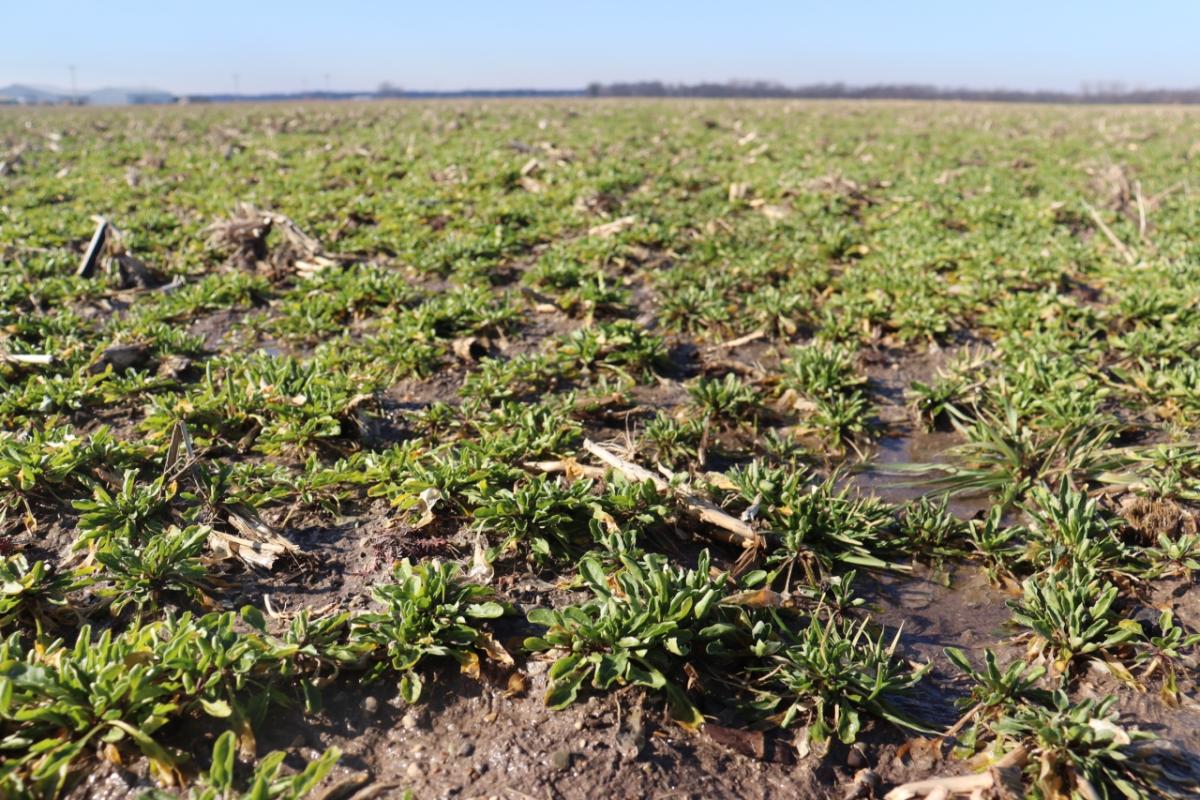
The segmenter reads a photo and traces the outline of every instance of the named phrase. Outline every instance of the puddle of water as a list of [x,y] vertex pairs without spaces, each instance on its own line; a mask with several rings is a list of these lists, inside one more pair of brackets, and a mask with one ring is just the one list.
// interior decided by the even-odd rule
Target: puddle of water
[[898,575],[887,573],[860,573],[861,595],[867,599],[873,620],[890,627],[903,627],[904,643],[924,659],[940,659],[946,646],[958,647],[969,653],[977,652],[981,646],[994,646],[1010,634],[1004,627],[1012,615],[1004,603],[1012,596],[990,584],[982,570],[966,566],[952,570],[948,586],[926,575]]
[[857,593],[868,602],[865,609],[873,622],[884,627],[889,637],[897,631],[901,632],[901,649],[906,657],[934,666],[928,679],[921,682],[903,706],[910,715],[934,727],[951,725],[959,715],[952,702],[966,691],[959,672],[943,652],[948,647],[960,648],[976,666],[982,664],[984,647],[996,650],[1002,664],[1022,656],[1008,641],[1010,613],[1004,602],[1011,596],[989,584],[983,571],[968,564],[961,564],[951,569],[949,586],[927,574],[906,575],[877,572],[860,572],[856,584]]
[[[903,503],[937,491],[915,484],[921,476],[887,472],[890,465],[920,464],[937,463],[944,452],[959,441],[954,433],[920,431],[908,435],[883,437],[878,443],[869,464],[850,478],[850,482],[864,492],[872,493],[889,502]],[[948,509],[959,519],[969,519],[989,509],[991,504],[985,495],[959,495],[950,498]]]

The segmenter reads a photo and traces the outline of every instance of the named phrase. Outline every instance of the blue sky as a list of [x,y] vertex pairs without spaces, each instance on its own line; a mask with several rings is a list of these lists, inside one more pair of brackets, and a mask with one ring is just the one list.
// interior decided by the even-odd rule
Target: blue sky
[[243,92],[325,87],[370,90],[386,79],[409,89],[533,87],[570,89],[594,81],[657,79],[673,82],[764,78],[791,84],[840,80],[848,83],[915,82],[949,86],[1078,89],[1083,82],[1122,82],[1127,86],[1200,87],[1200,3],[1195,0],[1039,0],[956,0],[794,2],[608,0],[412,2],[225,0],[10,0],[0,5],[0,81],[67,86],[70,63],[77,66],[79,87],[151,86],[177,92],[230,91],[237,82]]

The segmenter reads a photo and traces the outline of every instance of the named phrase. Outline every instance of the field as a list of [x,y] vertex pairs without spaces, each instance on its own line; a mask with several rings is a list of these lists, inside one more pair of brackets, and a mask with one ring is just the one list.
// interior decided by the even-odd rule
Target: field
[[782,797],[1184,797],[1200,792],[1200,706],[1195,692],[1200,616],[1200,206],[1193,184],[1200,158],[1200,112],[1165,107],[1073,108],[901,103],[513,102],[0,111],[0,795],[7,797],[379,798]]

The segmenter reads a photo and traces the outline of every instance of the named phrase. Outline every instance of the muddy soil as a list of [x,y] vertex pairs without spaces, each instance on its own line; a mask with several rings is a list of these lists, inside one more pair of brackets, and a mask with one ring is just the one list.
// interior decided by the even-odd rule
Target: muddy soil
[[[348,675],[326,690],[324,709],[314,716],[277,708],[259,729],[257,753],[285,750],[287,768],[298,770],[329,746],[341,749],[343,759],[315,797],[327,800],[380,797],[495,798],[510,800],[610,797],[681,798],[836,798],[879,795],[889,786],[918,778],[959,773],[967,766],[941,757],[921,735],[870,722],[859,745],[810,749],[786,734],[756,732],[713,723],[694,733],[670,722],[662,703],[633,689],[586,698],[564,711],[548,711],[543,702],[548,661],[519,659],[516,671],[475,680],[455,675],[451,665],[427,672],[427,702],[407,707],[391,684]],[[335,513],[286,505],[265,510],[263,516],[311,556],[264,575],[228,564],[221,573],[224,607],[267,606],[283,617],[301,609],[365,609],[371,586],[387,578],[392,562],[404,557],[470,560],[476,538],[466,523],[443,516],[418,531],[384,501],[348,502]],[[1011,590],[994,587],[977,564],[911,564],[912,574],[860,571],[858,588],[875,623],[890,635],[900,630],[903,657],[933,669],[901,707],[936,730],[954,724],[967,686],[943,653],[947,646],[978,653],[984,645],[997,649],[1002,661],[1023,657],[1019,647],[1008,643]],[[953,348],[907,353],[883,348],[864,358],[872,401],[876,404],[875,435],[847,479],[855,490],[899,503],[919,497],[926,490],[895,466],[937,463],[958,440],[954,433],[919,429],[905,405],[905,390],[913,380],[929,380],[957,351]],[[623,405],[588,422],[590,436],[609,440],[659,410],[675,412],[688,400],[683,381],[701,374],[721,375],[731,371],[751,379],[778,369],[782,351],[760,340],[724,350],[675,336],[670,341],[670,366],[657,382],[635,386]],[[405,379],[377,396],[372,424],[359,432],[357,445],[379,450],[412,438],[405,419],[435,402],[460,403],[459,389],[472,366],[468,355],[426,379]],[[1157,695],[1123,692],[1122,710],[1185,752],[1200,752],[1200,707],[1169,707]],[[500,563],[492,581],[502,597],[520,608],[570,603],[554,572],[533,572],[523,563]],[[72,790],[71,797],[125,800],[153,787],[143,762],[122,766],[102,763]],[[273,342],[248,334],[241,312],[217,312],[190,326],[211,351],[273,351]],[[578,327],[579,321],[553,310],[539,315],[501,346],[505,356],[538,351],[547,337]],[[219,730],[189,722],[168,734],[170,742],[193,753],[208,753]],[[49,554],[69,548],[73,525],[69,514],[57,521],[40,541],[19,542],[31,553]],[[1160,594],[1190,628],[1200,626],[1198,594],[1182,584]],[[134,436],[141,409],[113,409],[102,417],[120,437]],[[965,521],[989,508],[985,497],[958,496],[950,501],[951,512]],[[696,539],[667,542],[667,550],[685,556],[713,543]],[[737,554],[716,547],[715,560],[727,567]],[[509,643],[530,632],[510,621]],[[709,468],[729,467],[715,454]]]

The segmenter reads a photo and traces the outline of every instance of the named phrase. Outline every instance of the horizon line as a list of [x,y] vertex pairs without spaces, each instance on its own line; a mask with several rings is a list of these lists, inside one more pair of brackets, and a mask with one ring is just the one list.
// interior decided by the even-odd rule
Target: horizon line
[[[51,86],[14,82],[0,89],[0,103],[11,105],[126,105],[192,102],[233,102],[313,99],[317,100],[542,97],[743,99],[886,99],[1085,103],[1155,103],[1200,104],[1200,87],[1128,87],[1119,81],[1083,82],[1077,90],[1043,89],[973,88],[921,83],[891,83],[851,84],[841,81],[788,85],[778,81],[754,80],[703,81],[691,83],[646,80],[603,83],[593,81],[581,87],[540,88],[522,87],[439,89],[409,89],[383,81],[374,89],[330,89],[270,90],[257,92],[213,91],[180,93],[151,86],[104,86],[97,88],[67,90]],[[94,95],[124,94],[124,101],[93,102]]]

